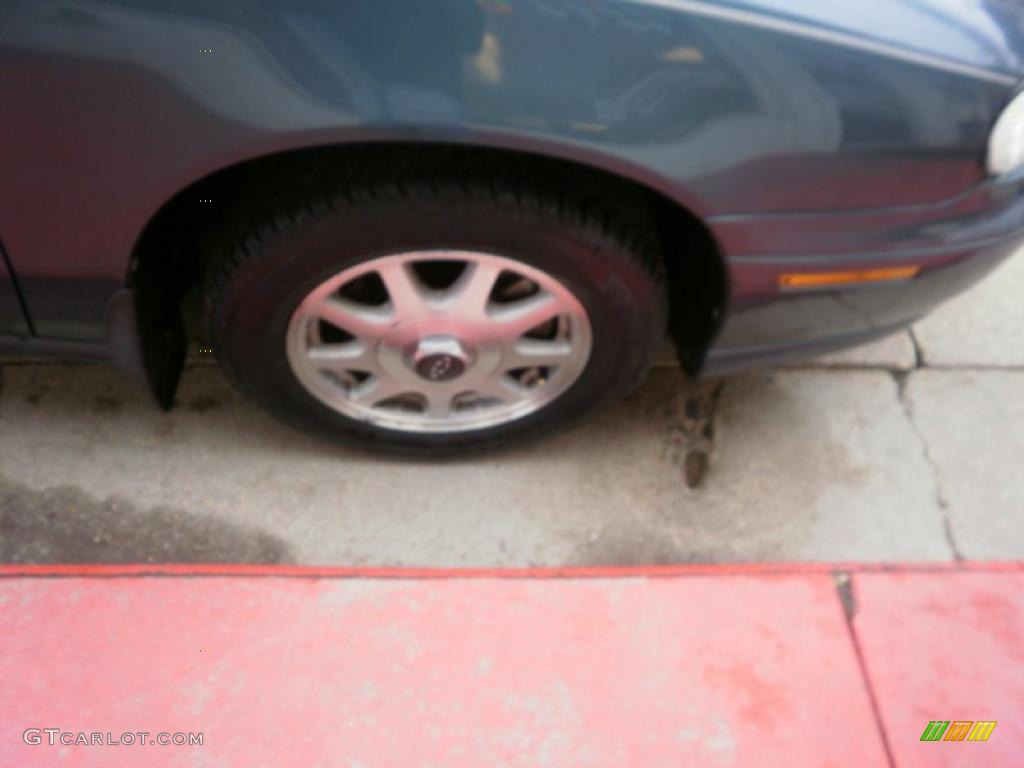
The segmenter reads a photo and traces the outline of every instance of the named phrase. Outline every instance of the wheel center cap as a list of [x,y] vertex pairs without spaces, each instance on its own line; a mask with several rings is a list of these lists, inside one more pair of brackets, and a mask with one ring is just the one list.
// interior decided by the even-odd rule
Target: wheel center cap
[[465,370],[466,366],[464,362],[458,358],[447,354],[438,354],[428,356],[418,361],[415,368],[417,373],[422,377],[430,381],[446,381],[454,379],[461,375]]
[[470,354],[463,344],[456,338],[448,336],[428,336],[418,342],[411,355],[411,364],[418,375],[431,382],[450,381],[462,375],[470,364]]

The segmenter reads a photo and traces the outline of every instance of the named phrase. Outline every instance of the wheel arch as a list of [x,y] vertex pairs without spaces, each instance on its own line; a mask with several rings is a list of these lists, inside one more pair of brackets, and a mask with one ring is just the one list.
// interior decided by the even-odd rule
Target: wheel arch
[[707,351],[724,318],[729,293],[728,277],[721,249],[701,217],[706,214],[699,201],[657,175],[607,156],[577,151],[568,155],[504,146],[435,141],[374,139],[342,143],[318,144],[254,155],[215,169],[178,190],[152,214],[135,241],[125,280],[135,304],[128,319],[138,337],[134,361],[115,361],[139,373],[140,368],[162,405],[169,408],[181,368],[196,306],[189,299],[199,284],[218,237],[244,220],[272,208],[278,195],[303,184],[313,184],[325,165],[347,174],[359,169],[400,167],[415,158],[459,157],[470,162],[477,156],[514,164],[518,172],[571,175],[590,188],[642,207],[656,228],[669,281],[670,307],[669,331],[687,373],[698,374]]

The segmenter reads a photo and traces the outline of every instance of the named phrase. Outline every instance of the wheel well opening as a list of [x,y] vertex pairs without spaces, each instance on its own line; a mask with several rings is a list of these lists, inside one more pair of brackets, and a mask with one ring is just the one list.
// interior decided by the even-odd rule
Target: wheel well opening
[[601,196],[628,215],[653,227],[667,275],[670,307],[668,330],[686,373],[697,374],[723,317],[728,295],[727,275],[721,255],[709,230],[694,214],[660,192],[623,177],[579,163],[511,150],[421,143],[372,143],[297,150],[265,156],[222,169],[190,185],[165,204],[145,227],[134,251],[126,282],[137,291],[143,347],[163,332],[162,325],[183,317],[186,336],[203,347],[207,346],[200,297],[204,271],[216,254],[221,241],[249,223],[260,221],[299,195],[323,191],[324,185],[344,186],[346,180],[382,174],[400,184],[403,177],[466,169],[467,178],[523,176],[558,181],[563,188],[576,190],[576,196]]

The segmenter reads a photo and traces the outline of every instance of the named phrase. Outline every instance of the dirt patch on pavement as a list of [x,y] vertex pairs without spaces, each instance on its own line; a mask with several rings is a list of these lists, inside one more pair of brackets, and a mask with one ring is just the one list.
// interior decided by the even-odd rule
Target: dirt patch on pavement
[[290,550],[283,541],[258,529],[171,507],[140,507],[118,496],[99,500],[72,486],[59,486],[42,490],[32,489],[20,483],[0,479],[0,563],[123,563],[190,562],[278,563],[292,561]]

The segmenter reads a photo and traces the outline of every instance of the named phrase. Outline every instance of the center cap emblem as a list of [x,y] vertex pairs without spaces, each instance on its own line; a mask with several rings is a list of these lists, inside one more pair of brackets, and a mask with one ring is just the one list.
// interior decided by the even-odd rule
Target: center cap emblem
[[465,363],[456,356],[444,353],[428,355],[417,361],[415,368],[417,373],[422,377],[430,381],[446,381],[459,377],[465,370]]

